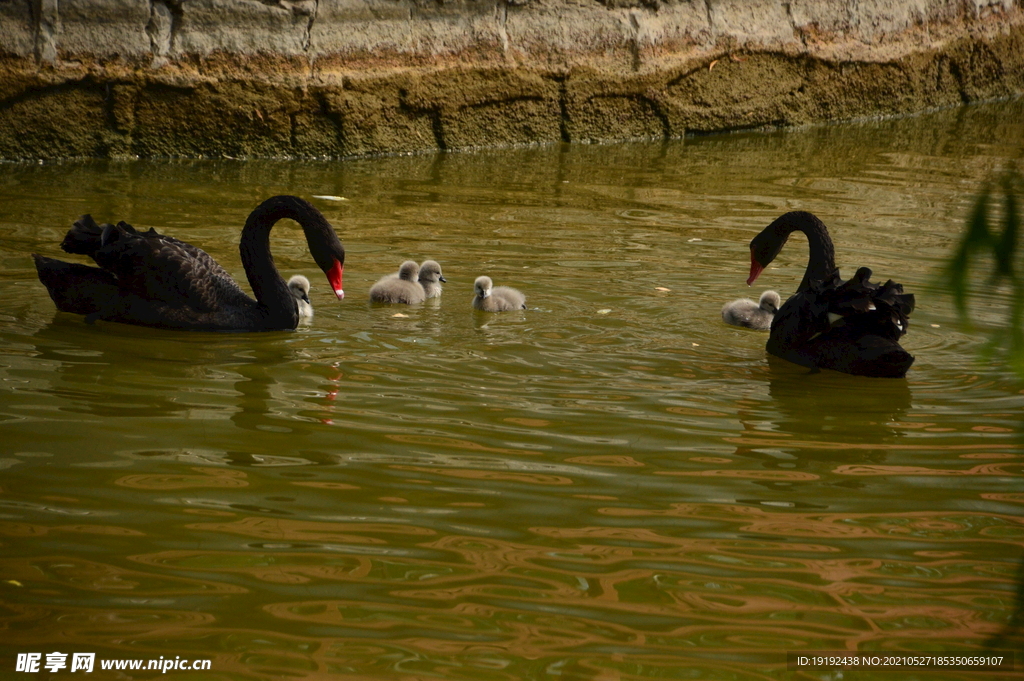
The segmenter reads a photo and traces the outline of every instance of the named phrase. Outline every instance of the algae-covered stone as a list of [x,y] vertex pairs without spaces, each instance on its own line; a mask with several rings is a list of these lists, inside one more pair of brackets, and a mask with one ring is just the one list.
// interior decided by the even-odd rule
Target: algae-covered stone
[[296,156],[321,158],[512,145],[677,137],[690,133],[786,125],[882,114],[894,114],[1024,93],[1024,9],[1015,0],[874,0],[857,3],[829,0],[490,0],[129,0],[0,0],[0,158],[55,158],[69,156]]

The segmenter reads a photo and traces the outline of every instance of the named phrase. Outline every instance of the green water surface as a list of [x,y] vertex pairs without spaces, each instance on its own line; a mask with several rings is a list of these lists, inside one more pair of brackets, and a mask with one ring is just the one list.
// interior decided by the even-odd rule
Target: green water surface
[[[98,659],[209,659],[211,672],[56,672],[51,678],[312,679],[840,679],[835,670],[786,671],[787,650],[1022,650],[1018,569],[1024,556],[1024,394],[999,361],[978,362],[984,326],[1000,323],[1007,293],[983,289],[971,309],[981,327],[965,331],[935,281],[981,186],[1024,150],[1024,104],[1018,100],[909,118],[651,144],[576,146],[334,162],[265,161],[87,161],[0,168],[0,678],[50,678],[14,672],[18,653],[94,652]],[[279,223],[270,241],[280,271],[310,277],[315,318],[295,331],[254,334],[167,333],[57,313],[32,268],[31,252],[62,258],[58,242],[79,214],[155,229],[204,248],[244,283],[236,246],[245,216],[260,201],[279,192],[307,197],[333,222],[347,249],[344,302],[336,301],[293,222]],[[746,288],[750,239],[779,214],[809,209],[830,225],[843,274],[868,265],[880,281],[893,277],[918,297],[904,346],[918,358],[905,380],[869,379],[804,369],[765,358],[766,334],[725,326],[719,316],[723,303],[770,288],[791,295],[807,261],[806,241],[795,236],[753,290]],[[407,259],[438,259],[448,280],[441,299],[418,306],[371,306],[368,287]],[[471,310],[473,280],[482,273],[526,293],[528,310],[494,315]],[[903,679],[1012,678],[1012,673],[903,672]]]

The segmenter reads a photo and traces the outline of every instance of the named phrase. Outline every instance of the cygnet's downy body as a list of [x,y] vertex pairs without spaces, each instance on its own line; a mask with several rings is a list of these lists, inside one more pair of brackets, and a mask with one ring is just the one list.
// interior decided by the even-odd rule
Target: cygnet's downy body
[[444,277],[440,266],[436,261],[428,260],[422,263],[419,270],[418,281],[423,288],[427,299],[438,297],[443,293],[441,283],[448,281]]
[[389,275],[377,281],[370,289],[370,298],[372,302],[395,304],[416,304],[421,303],[425,300],[426,296],[423,286],[417,281],[420,269],[417,263],[410,260],[402,263],[398,275]]
[[734,300],[722,307],[722,318],[727,324],[759,330],[770,330],[775,314],[781,305],[781,299],[779,294],[772,290],[767,290],[762,293],[759,303],[746,298]]
[[288,280],[287,285],[289,290],[295,298],[297,303],[299,319],[308,319],[313,317],[313,309],[310,301],[308,295],[310,288],[310,282],[304,275],[294,275]]
[[473,301],[473,308],[488,312],[497,312],[522,309],[526,308],[524,294],[513,288],[502,286],[494,287],[491,279],[486,276],[481,276],[476,279],[474,286],[475,295]]

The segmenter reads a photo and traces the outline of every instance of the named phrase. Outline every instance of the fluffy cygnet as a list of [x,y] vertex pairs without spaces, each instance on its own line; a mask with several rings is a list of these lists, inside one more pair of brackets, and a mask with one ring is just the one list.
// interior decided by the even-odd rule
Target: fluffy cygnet
[[440,296],[442,292],[442,288],[441,283],[447,281],[442,274],[440,265],[436,261],[428,260],[422,263],[419,272],[418,281],[423,288],[427,299]]
[[494,287],[491,279],[486,276],[479,276],[474,283],[475,296],[473,300],[473,308],[480,310],[490,312],[506,311],[526,308],[524,294],[513,288],[502,286]]
[[410,260],[402,263],[398,275],[389,275],[377,281],[370,289],[370,298],[372,302],[412,304],[422,303],[426,297],[423,286],[416,280],[420,270],[418,263]]
[[308,295],[310,288],[310,282],[304,275],[294,275],[288,280],[287,285],[289,290],[296,299],[300,319],[307,319],[313,317],[313,309],[310,301]]
[[728,324],[759,330],[770,330],[774,316],[781,305],[781,299],[779,294],[772,290],[767,290],[762,293],[759,304],[749,299],[738,299],[727,304],[722,309],[722,319]]

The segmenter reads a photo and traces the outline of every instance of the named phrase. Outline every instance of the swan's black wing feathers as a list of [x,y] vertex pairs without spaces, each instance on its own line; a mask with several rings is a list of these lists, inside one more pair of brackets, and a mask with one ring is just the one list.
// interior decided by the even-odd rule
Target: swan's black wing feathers
[[775,315],[767,346],[768,352],[805,366],[827,368],[858,375],[896,377],[902,377],[915,359],[896,342],[906,333],[915,303],[913,294],[904,294],[901,285],[890,280],[881,285],[869,281],[871,269],[861,267],[852,278],[843,282],[837,270],[829,281],[811,281],[807,289],[791,297]]
[[200,313],[214,311],[225,304],[241,304],[251,300],[241,290],[226,271],[204,251],[188,243],[158,233],[153,229],[141,233],[126,222],[98,225],[91,216],[85,215],[74,223],[61,245],[66,252],[90,255],[102,269],[115,277],[121,291],[155,303],[175,307],[189,307]]
[[771,351],[774,339],[785,338],[790,345],[801,345],[829,330],[830,326],[828,322],[827,305],[823,305],[819,297],[812,289],[790,297],[776,313],[771,325],[769,341],[769,351]]
[[50,296],[58,309],[65,312],[87,315],[101,312],[103,301],[116,300],[118,296],[118,283],[115,277],[102,269],[75,263],[69,263],[33,254],[39,278],[47,289]]
[[831,290],[822,291],[822,295],[828,300],[828,311],[833,325],[854,324],[864,332],[870,332],[895,341],[905,334],[909,326],[909,315],[914,309],[914,296],[903,292],[903,286],[890,280],[881,285],[868,281],[872,270],[862,267],[854,277]]
[[831,293],[840,287],[841,280],[837,269],[827,281],[811,281],[805,291],[796,294],[786,301],[776,313],[772,322],[769,346],[772,338],[786,338],[793,344],[801,345],[829,331],[831,324],[828,314],[833,303]]
[[803,348],[790,348],[792,355],[784,357],[802,365],[829,369],[855,375],[877,377],[899,378],[904,376],[915,359],[897,343],[891,339],[848,325],[834,328]]

